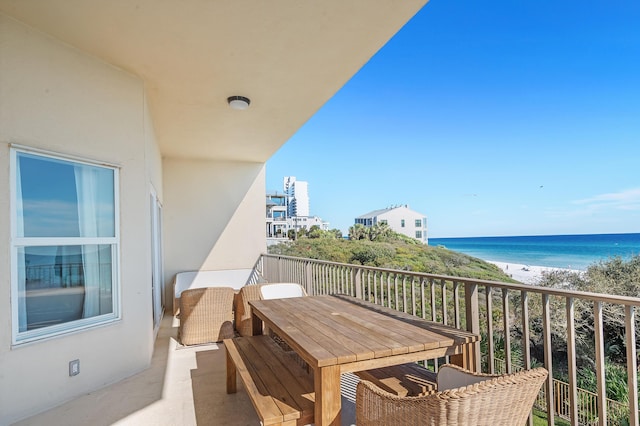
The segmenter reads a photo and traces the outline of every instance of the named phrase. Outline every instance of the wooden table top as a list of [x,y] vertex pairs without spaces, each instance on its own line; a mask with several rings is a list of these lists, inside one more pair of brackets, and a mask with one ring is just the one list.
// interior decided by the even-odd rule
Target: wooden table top
[[469,332],[422,319],[349,296],[339,295],[324,295],[295,298],[249,301],[253,314],[259,318],[270,328],[281,337],[313,367],[320,367],[353,363],[381,358],[400,356],[442,348],[448,348],[478,341],[480,337]]

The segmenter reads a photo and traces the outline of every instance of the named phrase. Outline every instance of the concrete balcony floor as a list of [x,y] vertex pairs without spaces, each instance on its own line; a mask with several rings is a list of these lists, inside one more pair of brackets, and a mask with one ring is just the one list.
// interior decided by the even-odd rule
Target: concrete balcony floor
[[[68,426],[145,425],[170,426],[213,425],[261,425],[252,405],[243,388],[242,382],[238,379],[238,393],[226,395],[226,366],[224,345],[215,344],[192,347],[183,347],[177,343],[178,322],[172,316],[164,316],[156,341],[154,353],[150,367],[141,373],[99,390],[80,397],[57,407],[14,424],[21,426],[60,425]],[[349,374],[342,377],[343,426],[355,424],[355,390],[356,376]]]

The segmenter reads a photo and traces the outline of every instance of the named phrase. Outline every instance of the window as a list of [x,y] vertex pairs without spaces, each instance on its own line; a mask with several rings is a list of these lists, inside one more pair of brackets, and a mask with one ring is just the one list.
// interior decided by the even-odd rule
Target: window
[[111,167],[55,157],[51,155],[12,149],[13,202],[12,211],[12,291],[13,343],[20,343],[54,335],[117,319],[119,314],[118,303],[117,268],[118,256],[117,189],[118,169]]
[[415,238],[420,239],[422,239],[422,231],[415,231]]
[[422,227],[422,220],[420,219],[416,219],[415,222],[415,227]]
[[388,221],[386,220],[380,220],[380,225],[387,225],[388,223]]
[[405,225],[405,220],[403,219],[401,219],[401,227],[403,227],[404,229]]

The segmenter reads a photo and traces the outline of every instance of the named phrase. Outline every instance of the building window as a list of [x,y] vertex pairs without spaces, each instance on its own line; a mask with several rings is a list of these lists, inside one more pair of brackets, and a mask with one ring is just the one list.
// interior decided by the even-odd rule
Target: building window
[[404,229],[405,225],[405,220],[403,219],[401,219],[401,227],[403,227]]
[[117,192],[118,170],[113,167],[66,159],[43,153],[12,149],[12,183],[12,289],[13,343],[20,343],[60,334],[117,319],[119,315],[118,298],[118,201]]
[[415,231],[415,238],[420,239],[422,239],[422,231]]
[[380,220],[380,225],[387,225],[388,223],[388,221],[386,220]]
[[420,219],[416,219],[415,222],[415,227],[421,228],[422,226],[422,220]]

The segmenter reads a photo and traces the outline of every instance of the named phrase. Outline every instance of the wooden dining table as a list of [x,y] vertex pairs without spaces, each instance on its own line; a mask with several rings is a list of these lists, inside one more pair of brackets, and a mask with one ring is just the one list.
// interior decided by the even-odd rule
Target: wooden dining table
[[314,416],[316,426],[340,425],[341,403],[340,374],[348,372],[354,372],[449,356],[449,362],[474,370],[476,363],[475,343],[481,339],[478,335],[439,323],[429,321],[346,295],[321,295],[292,298],[250,301],[253,331],[254,335],[262,334],[265,325],[283,340],[313,369],[315,398]]

